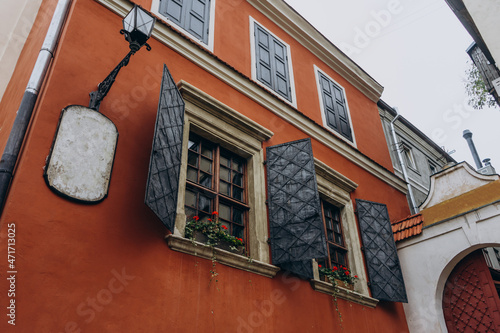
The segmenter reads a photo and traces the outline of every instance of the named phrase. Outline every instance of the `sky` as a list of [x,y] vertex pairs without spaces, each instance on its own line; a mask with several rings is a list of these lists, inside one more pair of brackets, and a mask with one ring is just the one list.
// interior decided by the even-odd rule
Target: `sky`
[[464,83],[466,70],[470,65],[471,60],[466,52],[473,40],[448,6],[444,0],[353,0],[349,1],[331,0],[284,0],[290,5],[326,37],[344,52],[371,76],[384,87],[382,98],[388,104],[397,108],[400,113],[440,146],[444,147],[457,162],[466,161],[476,167],[466,141],[462,137],[464,129],[469,129],[473,134],[474,143],[481,159],[490,158],[492,165],[500,172],[500,149],[497,148],[500,141],[500,108],[476,110],[467,104],[467,95]]

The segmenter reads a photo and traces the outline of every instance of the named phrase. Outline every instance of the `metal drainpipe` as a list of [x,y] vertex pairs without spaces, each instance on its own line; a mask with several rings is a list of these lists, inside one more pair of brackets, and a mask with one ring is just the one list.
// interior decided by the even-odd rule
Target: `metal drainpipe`
[[404,161],[404,159],[399,149],[399,145],[394,125],[395,121],[399,118],[400,114],[396,112],[396,117],[390,122],[390,126],[391,130],[399,161],[402,171],[405,182],[406,181],[408,189],[408,193],[410,198],[410,202],[412,206],[414,214],[418,213],[420,209],[416,206],[414,197],[412,187],[410,183],[409,177],[407,173]]
[[13,172],[18,159],[19,155],[36,102],[40,88],[44,80],[56,46],[65,20],[67,15],[71,0],[59,0],[56,7],[47,33],[24,94],[0,162],[0,216],[3,211],[3,209],[8,192],[10,183],[13,177]]

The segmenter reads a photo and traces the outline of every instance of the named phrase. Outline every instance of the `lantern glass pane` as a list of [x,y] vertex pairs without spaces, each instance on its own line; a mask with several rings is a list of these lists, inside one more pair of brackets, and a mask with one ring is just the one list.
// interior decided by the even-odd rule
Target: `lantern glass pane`
[[131,10],[123,20],[123,24],[124,30],[126,30],[128,32],[132,32],[134,29],[136,12],[136,8],[135,8]]
[[137,11],[137,22],[136,29],[143,33],[145,35],[149,37],[151,33],[154,22],[154,18],[152,17],[146,12],[138,8]]

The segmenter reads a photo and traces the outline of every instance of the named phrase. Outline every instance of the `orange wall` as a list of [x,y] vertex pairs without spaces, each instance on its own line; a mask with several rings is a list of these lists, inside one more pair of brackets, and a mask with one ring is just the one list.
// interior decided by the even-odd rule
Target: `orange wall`
[[[17,332],[28,332],[41,327],[48,332],[147,332],[237,332],[244,321],[251,329],[240,328],[239,332],[319,332],[337,330],[340,324],[331,297],[312,290],[308,282],[280,274],[272,279],[217,264],[220,282],[209,284],[211,261],[171,251],[163,240],[165,229],[156,217],[143,203],[163,63],[167,63],[175,81],[185,80],[276,133],[264,146],[307,137],[304,133],[275,116],[156,40],[151,40],[152,51],[140,50],[119,74],[116,82],[101,105],[101,112],[114,122],[120,132],[108,198],[96,205],[81,205],[64,199],[51,192],[43,180],[43,168],[53,140],[61,109],[70,104],[88,105],[88,95],[128,51],[128,46],[119,33],[122,19],[92,0],[74,0],[54,62],[40,98],[30,134],[20,161],[2,217],[0,238],[3,254],[6,248],[7,224],[15,223],[17,239]],[[391,218],[409,215],[405,196],[318,142],[313,140],[314,155],[360,185],[352,197],[387,203]],[[374,310],[340,300],[339,307],[344,319],[342,324],[345,332],[408,332],[402,306],[398,303],[381,302]],[[375,104],[365,99],[358,104],[352,101],[351,109],[366,106],[378,117]],[[130,278],[121,284],[115,277],[123,271]],[[0,322],[0,332],[11,332],[5,319]],[[6,279],[0,281],[2,299],[8,287]],[[104,301],[92,310],[90,303],[96,297]],[[1,260],[0,271],[7,272],[6,261]],[[305,93],[301,92],[299,105],[305,105]],[[347,87],[352,94],[362,99],[362,95]],[[242,7],[249,11],[253,10],[244,1]],[[218,6],[223,6],[224,0],[217,0]]]

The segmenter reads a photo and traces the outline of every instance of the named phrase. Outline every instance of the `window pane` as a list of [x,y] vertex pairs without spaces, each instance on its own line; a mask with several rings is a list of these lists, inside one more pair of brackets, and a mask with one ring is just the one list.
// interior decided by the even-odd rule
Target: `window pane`
[[204,145],[203,144],[201,154],[211,159],[214,157],[212,155],[213,151],[212,147]]
[[194,182],[198,182],[198,178],[197,180],[198,175],[197,170],[190,167],[188,167],[187,174],[187,179]]
[[209,198],[205,196],[200,194],[199,196],[198,209],[205,212],[210,213],[211,213],[212,200]]
[[241,162],[237,160],[233,160],[232,163],[232,169],[238,171],[238,172],[242,172],[243,171],[242,164]]
[[200,175],[200,180],[199,184],[205,187],[210,188],[212,187],[212,177],[209,175],[205,173],[201,172]]
[[236,208],[233,208],[233,222],[238,224],[243,225],[243,211],[240,210]]
[[222,204],[219,204],[219,217],[226,220],[231,220],[230,207],[226,205]]
[[230,194],[230,188],[229,184],[226,183],[222,181],[220,183],[220,190],[219,188],[220,193],[229,196]]
[[243,200],[243,191],[241,189],[234,186],[233,187],[233,198],[238,200],[241,201]]
[[342,239],[342,235],[340,234],[335,234],[335,243],[340,244],[338,245],[343,245]]
[[197,142],[190,140],[189,140],[188,144],[188,148],[191,150],[198,152],[198,148],[199,146],[198,142]]
[[193,218],[191,217],[196,216],[196,210],[195,210],[191,208],[186,207],[185,209],[186,217],[189,218]]
[[230,182],[231,180],[230,174],[231,174],[230,170],[224,167],[221,167],[220,170],[220,178],[225,181]]
[[198,156],[197,154],[190,151],[188,155],[188,164],[193,166],[197,168],[198,166]]
[[231,228],[231,224],[227,222],[221,221],[221,225],[226,227],[227,228],[225,231],[223,227],[224,232],[228,233],[229,234],[230,234]]
[[196,207],[196,193],[186,190],[185,199],[185,205],[192,207]]
[[223,166],[229,167],[230,165],[230,160],[227,158],[223,156],[221,156],[220,159],[220,164]]
[[200,168],[201,170],[211,174],[212,172],[212,161],[204,158],[201,159]]
[[232,181],[235,185],[242,186],[242,181],[243,175],[239,173],[233,172],[233,179]]
[[233,230],[232,235],[239,238],[243,238],[244,236],[244,228],[242,226],[234,225],[233,226]]

